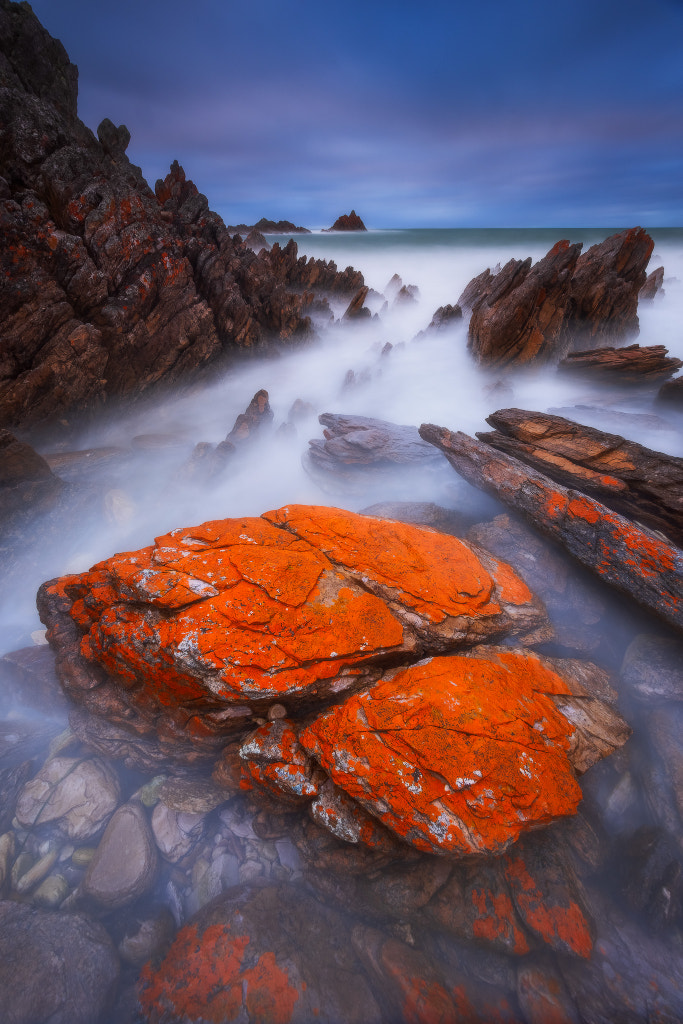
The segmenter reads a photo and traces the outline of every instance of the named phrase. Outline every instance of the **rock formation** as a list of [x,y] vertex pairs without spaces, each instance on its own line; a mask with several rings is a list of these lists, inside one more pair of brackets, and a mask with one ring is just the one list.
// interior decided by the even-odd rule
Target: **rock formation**
[[360,217],[352,210],[350,214],[341,215],[334,223],[331,228],[322,230],[331,231],[366,231],[367,229]]
[[309,229],[301,226],[297,226],[287,220],[280,220],[276,222],[270,219],[264,217],[254,224],[250,225],[242,224],[229,226],[227,230],[232,234],[238,233],[245,236],[251,232],[256,232],[262,234],[276,234],[311,233]]
[[657,294],[665,295],[662,288],[664,276],[664,267],[662,266],[652,271],[647,277],[645,283],[641,289],[639,295],[639,300],[653,300]]
[[593,496],[614,510],[665,534],[678,546],[683,546],[683,459],[648,449],[641,445],[561,417],[515,409],[502,409],[486,418],[496,431],[476,434],[481,440],[546,474],[566,486],[573,487]]
[[233,352],[273,339],[283,341],[311,333],[308,311],[315,292],[335,291],[350,295],[362,285],[362,276],[350,269],[340,275],[333,264],[297,256],[295,243],[258,256],[229,232],[176,162],[154,193],[124,153],[130,136],[126,128],[103,120],[96,138],[77,117],[77,72],[60,43],[50,37],[27,6],[0,0],[0,120],[3,142],[0,155],[0,226],[3,236],[0,308],[3,354],[0,364],[0,426],[24,424],[96,405],[112,396],[138,393],[161,381],[171,383]]
[[559,369],[563,372],[581,376],[589,380],[621,385],[639,386],[645,384],[657,384],[671,376],[683,365],[683,361],[675,357],[669,357],[667,349],[662,345],[657,345],[644,347],[635,344],[621,348],[605,347],[571,353],[559,363]]
[[457,472],[473,485],[495,496],[530,520],[539,530],[565,547],[573,557],[596,573],[601,579],[623,592],[679,630],[683,627],[683,551],[630,521],[582,492],[566,488],[514,458],[460,432],[455,433],[432,424],[422,424],[419,434],[440,449]]
[[581,245],[560,241],[532,268],[530,260],[512,260],[496,273],[485,271],[469,283],[458,301],[460,307],[472,310],[469,331],[469,346],[476,360],[484,365],[503,366],[556,361],[572,349],[591,348],[638,333],[637,303],[639,293],[645,282],[645,271],[654,243],[643,229],[635,228],[610,237],[580,256]]

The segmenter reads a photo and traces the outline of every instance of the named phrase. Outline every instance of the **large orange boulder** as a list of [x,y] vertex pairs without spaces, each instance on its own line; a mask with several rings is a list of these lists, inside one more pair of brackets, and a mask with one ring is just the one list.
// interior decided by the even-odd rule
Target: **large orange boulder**
[[335,509],[291,506],[254,518],[221,520],[170,532],[145,549],[113,556],[84,573],[52,581],[41,588],[38,605],[51,642],[57,648],[59,677],[69,694],[94,712],[140,733],[150,733],[176,751],[184,746],[214,750],[228,734],[242,731],[276,704],[284,704],[288,713],[304,713],[320,702],[376,681],[390,665],[509,634],[540,640],[550,636],[545,611],[508,565],[456,538],[411,525],[379,520]]
[[[480,648],[468,654],[437,658],[403,669],[326,711],[300,732],[299,742],[340,787],[397,835],[421,851],[459,856],[500,853],[524,831],[544,825],[558,817],[575,813],[582,794],[574,774],[624,742],[629,732],[620,717],[581,686],[570,662],[553,664],[527,652]],[[594,745],[594,733],[601,737]]]

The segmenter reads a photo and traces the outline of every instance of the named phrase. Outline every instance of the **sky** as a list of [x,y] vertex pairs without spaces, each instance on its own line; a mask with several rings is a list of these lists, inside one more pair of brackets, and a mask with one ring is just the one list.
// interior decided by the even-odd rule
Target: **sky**
[[96,0],[33,0],[34,11],[79,67],[79,115],[93,131],[104,117],[128,126],[132,137],[127,154],[153,184],[176,158],[227,223],[253,222],[263,216],[321,228],[354,207],[369,228],[430,227],[683,226],[683,0],[519,0],[420,0],[327,0]]

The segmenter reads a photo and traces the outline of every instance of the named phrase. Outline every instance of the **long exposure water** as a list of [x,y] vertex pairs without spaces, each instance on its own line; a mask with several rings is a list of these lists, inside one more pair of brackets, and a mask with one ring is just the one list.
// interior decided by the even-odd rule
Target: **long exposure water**
[[[506,375],[477,368],[467,350],[467,322],[421,336],[437,307],[454,302],[474,275],[514,258],[541,258],[560,237],[584,243],[584,249],[614,232],[607,229],[479,230],[382,230],[349,235],[318,233],[295,236],[300,252],[360,269],[372,290],[366,303],[378,317],[340,324],[346,302],[332,302],[336,323],[316,322],[319,339],[292,349],[283,344],[279,356],[245,360],[212,381],[149,400],[107,409],[85,422],[64,425],[52,436],[37,434],[30,439],[64,477],[89,492],[91,499],[77,506],[71,522],[60,527],[59,536],[39,529],[26,540],[24,561],[12,570],[12,586],[0,592],[0,654],[41,641],[34,596],[41,581],[84,569],[116,552],[141,547],[172,528],[230,516],[253,515],[290,503],[333,504],[356,512],[378,501],[433,501],[453,508],[462,502],[488,520],[503,508],[477,494],[450,471],[438,475],[411,473],[404,468],[350,488],[342,481],[313,479],[301,465],[310,439],[323,436],[316,416],[324,412],[358,414],[402,424],[429,422],[471,434],[487,429],[486,416],[498,408],[511,406],[538,411],[564,410],[563,414],[673,455],[682,455],[683,414],[654,404],[655,389],[616,389],[563,376],[553,368]],[[655,249],[649,268],[665,267],[664,294],[640,306],[640,345],[665,344],[671,355],[683,357],[683,229],[654,229]],[[267,389],[274,416],[273,431],[234,457],[223,477],[206,486],[183,476],[182,469],[197,442],[221,442],[257,390]],[[417,301],[394,304],[386,286],[394,274],[418,289]],[[68,451],[119,448],[108,460],[58,461]],[[279,431],[296,399],[309,404],[290,430]]]

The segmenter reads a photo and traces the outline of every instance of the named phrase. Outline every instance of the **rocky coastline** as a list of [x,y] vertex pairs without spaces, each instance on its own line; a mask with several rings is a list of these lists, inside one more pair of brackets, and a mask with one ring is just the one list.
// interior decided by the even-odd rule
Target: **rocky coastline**
[[[380,295],[353,268],[299,255],[295,242],[268,247],[262,233],[306,232],[285,221],[226,227],[176,161],[152,190],[125,155],[130,133],[105,119],[94,136],[77,118],[77,70],[26,5],[0,0],[0,214],[4,241],[0,301],[0,546],[9,593],[74,524],[107,525],[116,541],[101,561],[42,573],[37,602],[44,629],[0,659],[0,990],[10,1024],[112,1024],[489,1022],[525,1024],[634,1024],[681,1019],[683,997],[683,459],[632,439],[638,415],[653,430],[680,431],[680,362],[659,345],[637,345],[638,311],[662,292],[663,267],[647,273],[654,242],[641,227],[619,232],[586,250],[560,239],[540,261],[516,260],[478,275],[407,344],[419,353],[435,337],[468,346],[493,430],[475,433],[314,408],[302,393],[283,417],[262,385],[224,420],[220,440],[203,441],[190,422],[135,432],[123,443],[71,448],[69,421],[170,385],[198,386],[246,353],[275,354],[313,341],[318,330],[372,333],[390,310],[419,309],[420,292],[394,274]],[[153,526],[178,495],[204,498],[270,471],[292,440],[311,436],[302,464],[314,486],[357,508],[368,493],[382,498],[357,512],[305,500],[163,529],[128,543],[142,507]],[[638,413],[604,403],[541,411],[513,406],[516,375],[541,367],[590,382],[596,395],[639,395]],[[356,411],[364,388],[390,371],[399,346],[375,342],[367,366],[349,368],[336,391]],[[396,480],[439,482],[451,503],[393,500]],[[366,230],[354,210],[328,230]],[[151,452],[161,467],[150,485],[143,481]],[[60,446],[43,443],[60,426]]]

